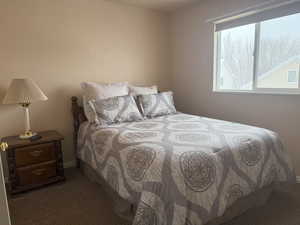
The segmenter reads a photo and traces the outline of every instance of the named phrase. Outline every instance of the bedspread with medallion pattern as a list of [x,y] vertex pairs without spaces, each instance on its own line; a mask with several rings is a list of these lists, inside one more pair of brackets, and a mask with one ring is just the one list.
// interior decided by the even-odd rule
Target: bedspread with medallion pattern
[[246,125],[180,113],[137,122],[116,124],[103,128],[87,124],[81,127],[79,133],[79,157],[93,168],[101,175],[113,190],[121,197],[136,205],[137,209],[133,224],[138,225],[201,225],[223,214],[227,208],[237,200],[275,182],[293,182],[295,178],[294,172],[287,154],[284,150],[277,134],[269,130]]

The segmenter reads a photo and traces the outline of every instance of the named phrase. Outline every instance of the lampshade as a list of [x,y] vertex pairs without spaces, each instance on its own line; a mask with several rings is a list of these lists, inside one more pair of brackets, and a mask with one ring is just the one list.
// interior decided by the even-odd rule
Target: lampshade
[[38,101],[44,101],[48,99],[47,97],[33,80],[29,79],[13,79],[6,94],[6,95],[3,100],[3,104],[15,104],[30,103]]

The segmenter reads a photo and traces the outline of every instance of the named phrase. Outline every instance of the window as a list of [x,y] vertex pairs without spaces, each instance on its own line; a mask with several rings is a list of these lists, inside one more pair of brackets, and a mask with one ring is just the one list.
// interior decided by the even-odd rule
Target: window
[[223,32],[218,33],[219,48],[218,51],[218,73],[219,77],[223,79],[223,82],[218,82],[219,89],[228,90],[249,90],[252,88],[253,74],[253,68],[254,62],[253,57],[255,34],[255,25],[251,24],[253,25],[242,26],[222,31]]
[[288,74],[287,79],[289,83],[294,83],[298,82],[298,80],[297,71],[293,70],[294,71],[288,71]]
[[299,79],[300,57],[300,28],[299,30],[300,12],[294,14],[260,21],[249,24],[234,26],[222,25],[223,27],[217,29],[216,34],[216,45],[215,66],[214,87],[214,91],[228,91],[274,93],[300,93]]

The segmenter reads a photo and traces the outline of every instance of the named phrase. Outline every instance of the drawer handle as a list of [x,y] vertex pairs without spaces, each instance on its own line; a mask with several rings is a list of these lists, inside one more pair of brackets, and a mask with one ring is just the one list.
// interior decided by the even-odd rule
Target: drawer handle
[[37,151],[33,151],[29,153],[31,156],[36,157],[40,156],[42,152],[41,150],[35,150]]
[[32,174],[39,176],[43,174],[44,173],[46,169],[38,169],[33,171],[32,170]]
[[4,153],[8,147],[8,144],[5,142],[0,142],[0,148]]

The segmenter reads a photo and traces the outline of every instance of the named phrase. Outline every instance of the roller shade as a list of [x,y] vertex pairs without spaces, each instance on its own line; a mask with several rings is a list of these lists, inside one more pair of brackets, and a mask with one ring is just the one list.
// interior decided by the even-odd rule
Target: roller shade
[[[290,15],[298,13],[300,13],[300,1],[296,1],[296,2],[285,4],[274,8],[264,9],[257,9],[252,11],[246,12],[241,15],[238,15],[223,19],[220,21],[216,21],[215,24],[215,31],[219,31],[227,29],[244,25],[256,23],[267,20],[271,19]],[[300,20],[299,23],[300,25]]]

